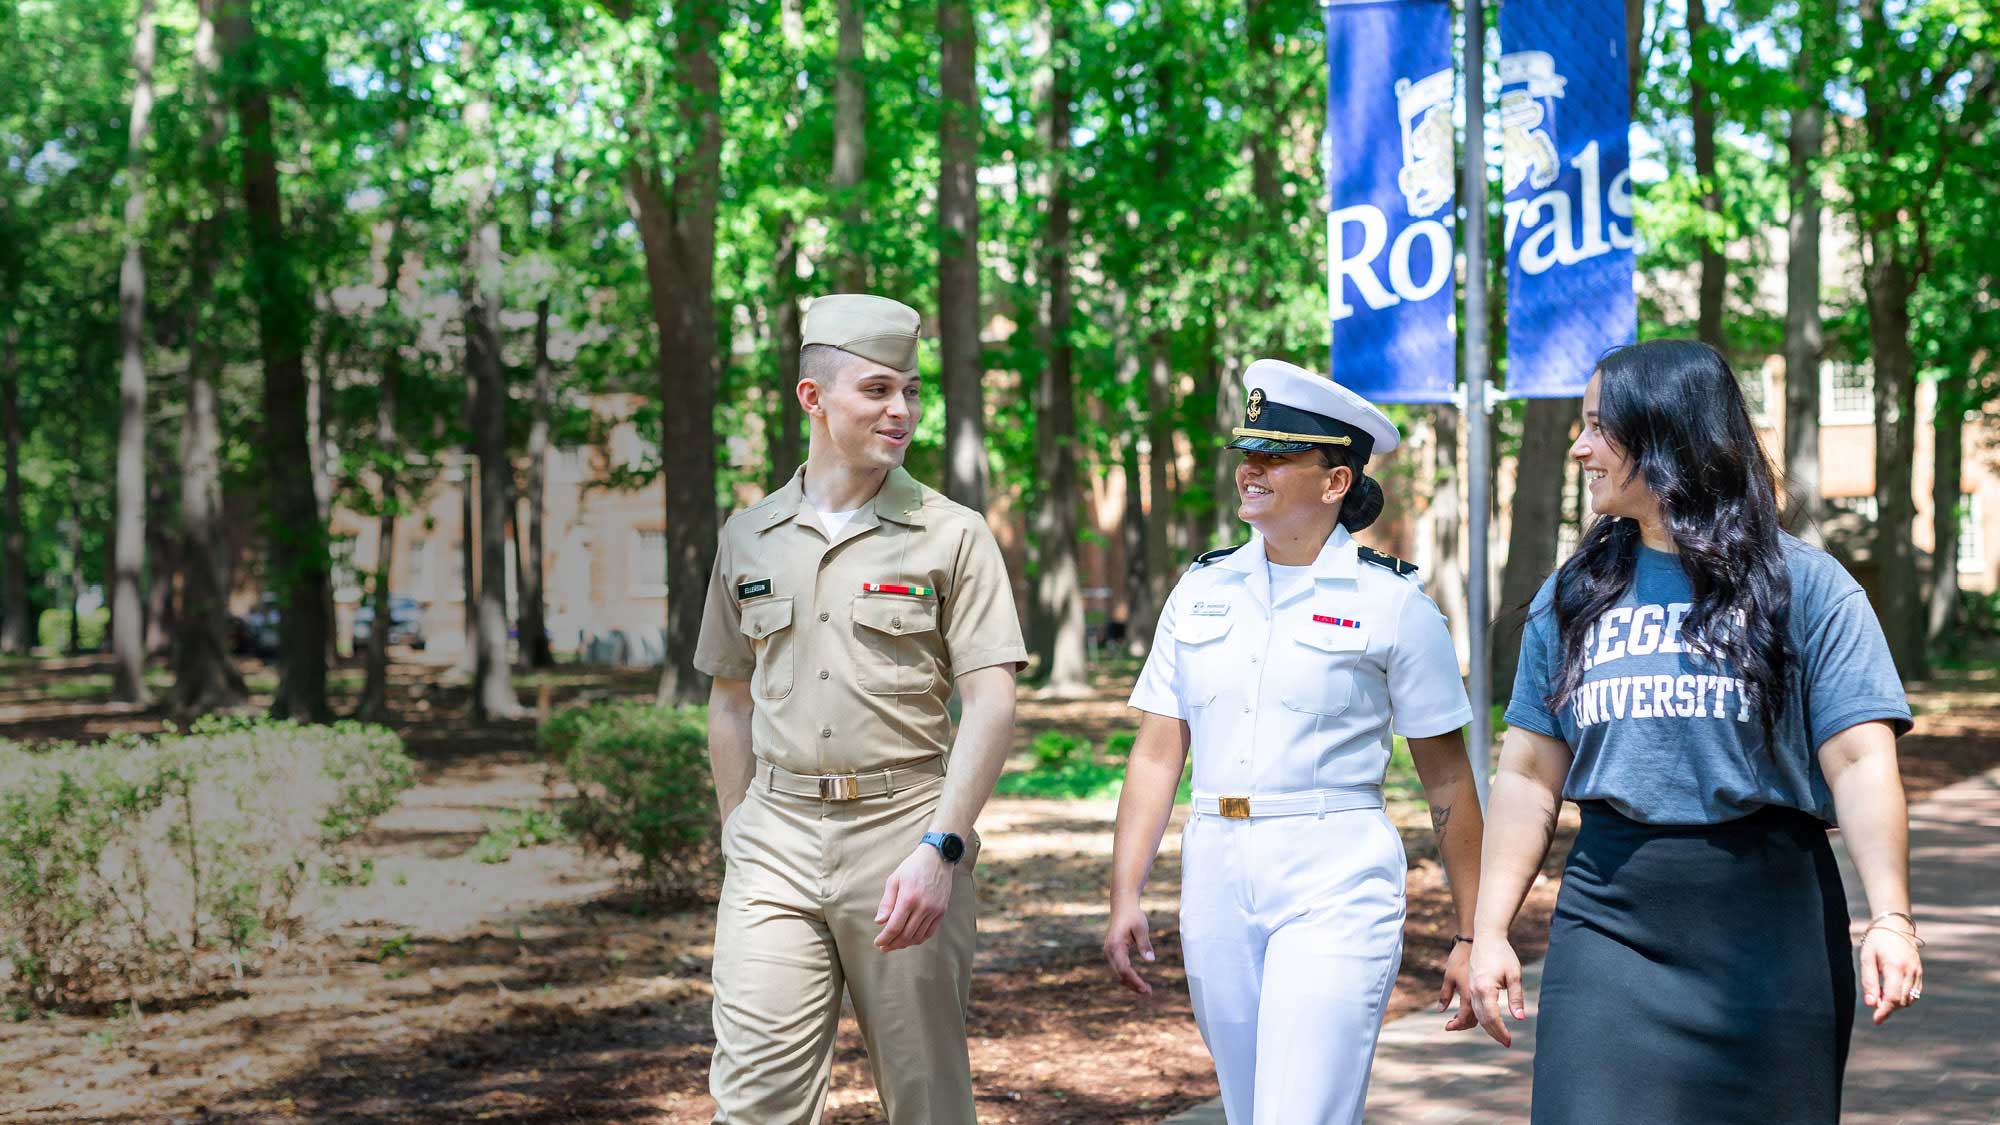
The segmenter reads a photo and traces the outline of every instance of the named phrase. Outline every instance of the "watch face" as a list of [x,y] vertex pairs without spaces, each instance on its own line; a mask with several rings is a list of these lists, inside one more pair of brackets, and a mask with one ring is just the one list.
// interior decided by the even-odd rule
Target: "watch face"
[[950,863],[957,863],[963,855],[964,847],[962,839],[955,834],[946,834],[943,839],[940,848],[942,856]]

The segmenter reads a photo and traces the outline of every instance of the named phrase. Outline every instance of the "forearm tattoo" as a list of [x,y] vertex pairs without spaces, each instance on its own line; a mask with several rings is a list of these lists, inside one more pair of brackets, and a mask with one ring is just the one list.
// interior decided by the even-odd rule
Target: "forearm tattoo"
[[1444,835],[1453,810],[1449,804],[1442,806],[1432,806],[1430,812],[1434,833],[1441,841]]

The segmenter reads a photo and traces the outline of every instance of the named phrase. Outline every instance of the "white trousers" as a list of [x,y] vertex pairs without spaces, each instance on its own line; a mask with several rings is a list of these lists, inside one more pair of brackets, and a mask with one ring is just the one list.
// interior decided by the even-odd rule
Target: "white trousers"
[[1406,863],[1399,835],[1381,808],[1236,820],[1198,812],[1184,828],[1181,927],[1184,957],[1197,1023],[1215,1062],[1227,1118],[1231,1125],[1340,1125],[1360,1122],[1376,1043],[1400,961],[1405,904]]

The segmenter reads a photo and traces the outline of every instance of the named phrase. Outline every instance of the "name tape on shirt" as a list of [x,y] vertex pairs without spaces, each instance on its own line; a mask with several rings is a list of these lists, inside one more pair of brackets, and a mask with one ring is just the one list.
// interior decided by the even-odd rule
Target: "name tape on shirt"
[[1357,620],[1338,618],[1326,615],[1314,614],[1313,618],[1314,622],[1348,628],[1359,628],[1360,624]]
[[918,585],[896,584],[865,582],[862,589],[866,593],[875,593],[892,594],[921,597],[929,597],[935,594],[934,588]]
[[1197,601],[1192,608],[1192,614],[1202,616],[1225,616],[1230,612],[1231,603],[1227,601]]
[[764,578],[756,580],[737,584],[736,590],[739,600],[744,600],[772,593],[772,579]]

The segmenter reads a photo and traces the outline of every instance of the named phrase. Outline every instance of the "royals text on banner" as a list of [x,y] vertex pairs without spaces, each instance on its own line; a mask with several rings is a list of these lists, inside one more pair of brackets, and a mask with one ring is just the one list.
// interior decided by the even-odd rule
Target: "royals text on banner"
[[1448,402],[1454,399],[1454,81],[1450,7],[1447,0],[1385,0],[1362,3],[1334,1],[1327,6],[1328,122],[1324,151],[1329,192],[1329,292],[1332,322],[1331,374],[1336,381],[1377,402]]
[[1632,192],[1628,168],[1629,101],[1624,0],[1501,0],[1499,15],[1501,38],[1499,116],[1503,134],[1507,268],[1507,392],[1510,397],[1564,397],[1578,395],[1604,351],[1634,340]]

